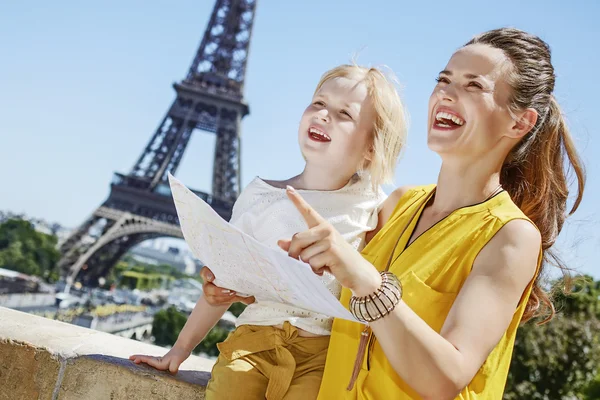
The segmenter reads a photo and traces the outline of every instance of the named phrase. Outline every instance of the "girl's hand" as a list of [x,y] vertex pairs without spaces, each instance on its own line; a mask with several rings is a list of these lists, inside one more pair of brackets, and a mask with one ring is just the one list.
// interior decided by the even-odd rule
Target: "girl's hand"
[[177,374],[180,364],[190,356],[191,352],[181,348],[176,345],[168,351],[163,357],[150,356],[146,355],[133,355],[128,358],[137,364],[144,363],[153,367],[158,370],[168,371],[172,374]]
[[249,297],[244,297],[240,296],[234,291],[216,286],[212,282],[215,278],[213,273],[208,267],[204,266],[201,271],[200,274],[203,280],[203,290],[204,296],[209,304],[214,306],[218,306],[230,304],[237,302],[241,302],[247,305],[255,302],[255,298],[253,296]]
[[361,296],[374,293],[381,286],[381,277],[378,271],[357,252],[337,231],[331,224],[322,217],[292,188],[288,186],[287,195],[299,211],[305,220],[309,229],[303,232],[297,233],[289,240],[278,240],[278,245],[292,257],[308,263],[316,274],[322,275],[324,271],[329,271],[343,286],[352,290],[357,296]]

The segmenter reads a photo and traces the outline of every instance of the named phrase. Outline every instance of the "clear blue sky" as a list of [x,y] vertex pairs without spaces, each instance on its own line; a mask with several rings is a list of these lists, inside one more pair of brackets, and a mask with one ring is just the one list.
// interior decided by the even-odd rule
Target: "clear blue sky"
[[[175,96],[171,84],[183,78],[199,43],[213,5],[212,0],[148,1],[135,0],[125,1],[110,0],[99,2],[63,1],[0,1],[0,161],[3,173],[0,188],[0,208],[47,219],[74,228],[107,197],[113,171],[128,172],[153,133]],[[565,112],[588,169],[588,189],[579,212],[569,221],[558,243],[571,266],[600,277],[598,261],[600,254],[600,139],[594,109],[598,108],[600,57],[598,52],[600,1],[507,1],[488,3],[481,1],[399,1],[307,0],[299,1],[259,0],[246,81],[246,96],[252,112],[243,122],[242,180],[245,185],[256,175],[273,179],[285,179],[299,172],[304,165],[296,144],[297,123],[321,73],[359,53],[358,63],[391,66],[403,84],[403,95],[412,119],[407,151],[397,170],[396,185],[434,183],[440,163],[438,157],[425,147],[426,107],[438,71],[442,69],[454,50],[478,32],[502,26],[514,26],[539,35],[551,45],[558,78],[556,94]],[[214,136],[203,134],[193,137],[177,174],[188,186],[209,191]]]

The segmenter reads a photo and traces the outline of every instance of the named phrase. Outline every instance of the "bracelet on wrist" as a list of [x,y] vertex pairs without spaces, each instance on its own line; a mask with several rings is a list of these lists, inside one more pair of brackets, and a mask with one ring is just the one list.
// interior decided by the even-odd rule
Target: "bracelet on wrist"
[[354,296],[351,297],[349,307],[350,311],[355,318],[364,323],[369,323],[375,321],[384,317],[392,311],[400,301],[402,297],[402,287],[401,283],[395,275],[390,272],[384,271],[380,273],[382,280],[381,286],[372,294],[360,297]]

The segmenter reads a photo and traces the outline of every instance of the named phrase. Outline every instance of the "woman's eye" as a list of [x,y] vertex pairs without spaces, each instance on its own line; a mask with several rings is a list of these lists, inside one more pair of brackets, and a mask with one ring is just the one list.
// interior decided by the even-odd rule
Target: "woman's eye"
[[436,77],[436,82],[439,83],[444,83],[449,84],[450,82],[448,78],[444,77],[438,77],[437,79]]

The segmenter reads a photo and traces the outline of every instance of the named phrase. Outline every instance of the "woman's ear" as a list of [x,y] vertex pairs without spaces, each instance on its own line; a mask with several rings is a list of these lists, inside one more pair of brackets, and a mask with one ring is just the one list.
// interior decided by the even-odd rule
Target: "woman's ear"
[[538,118],[538,114],[536,110],[532,108],[527,108],[527,109],[518,114],[517,113],[517,118],[512,127],[511,126],[510,136],[514,138],[519,139],[523,137],[528,133],[529,133],[536,123]]

